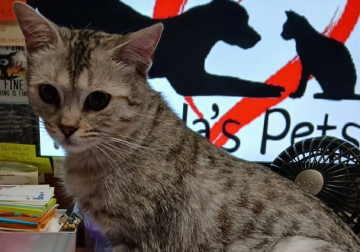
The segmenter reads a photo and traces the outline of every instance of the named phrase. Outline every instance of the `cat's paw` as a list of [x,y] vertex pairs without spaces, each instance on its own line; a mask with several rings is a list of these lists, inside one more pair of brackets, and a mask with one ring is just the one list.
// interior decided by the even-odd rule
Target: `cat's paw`
[[303,93],[295,92],[293,93],[292,93],[288,96],[291,98],[301,98],[303,95]]

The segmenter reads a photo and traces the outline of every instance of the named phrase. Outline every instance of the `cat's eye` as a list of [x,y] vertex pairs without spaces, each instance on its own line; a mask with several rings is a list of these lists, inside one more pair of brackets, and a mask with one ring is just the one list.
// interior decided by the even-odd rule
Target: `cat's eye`
[[100,111],[106,108],[110,101],[111,97],[109,94],[102,92],[98,92],[98,91],[90,94],[87,98],[85,104],[85,109],[90,110],[96,111]]
[[45,103],[52,104],[58,104],[60,101],[60,97],[58,92],[56,88],[50,85],[46,84],[41,84],[39,87],[39,93],[40,97]]
[[5,59],[1,59],[0,62],[1,65],[6,66],[9,64],[9,61]]

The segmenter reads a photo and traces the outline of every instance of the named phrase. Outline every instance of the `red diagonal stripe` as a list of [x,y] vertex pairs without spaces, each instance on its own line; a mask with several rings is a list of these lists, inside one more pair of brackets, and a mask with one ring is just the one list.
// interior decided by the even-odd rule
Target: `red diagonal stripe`
[[182,12],[187,0],[157,0],[154,7],[153,16],[154,19],[162,19],[171,17],[176,16],[181,12]]

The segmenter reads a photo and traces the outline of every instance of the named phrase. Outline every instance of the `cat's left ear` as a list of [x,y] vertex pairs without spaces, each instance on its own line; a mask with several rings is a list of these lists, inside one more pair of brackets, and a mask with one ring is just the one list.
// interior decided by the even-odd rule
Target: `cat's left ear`
[[40,49],[47,47],[56,43],[60,38],[58,32],[58,28],[55,24],[51,23],[44,17],[36,12],[33,8],[26,4],[22,2],[15,2],[13,6],[14,12],[25,39],[26,46],[29,53],[35,52]]
[[150,69],[152,65],[152,59],[157,45],[160,39],[163,29],[163,24],[159,23],[129,35],[129,39],[126,43],[121,45],[114,50],[113,57],[115,61],[120,62],[134,66],[139,73],[145,75]]

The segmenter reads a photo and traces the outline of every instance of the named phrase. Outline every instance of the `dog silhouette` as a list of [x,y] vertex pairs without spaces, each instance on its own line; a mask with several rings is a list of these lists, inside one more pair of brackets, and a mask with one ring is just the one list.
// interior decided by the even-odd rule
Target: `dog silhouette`
[[351,56],[345,45],[335,39],[329,38],[317,32],[311,25],[306,18],[292,11],[286,11],[287,20],[284,24],[281,36],[286,40],[294,39],[296,43],[296,49],[302,65],[302,72],[300,81],[297,90],[289,96],[293,98],[298,98],[302,97],[305,91],[310,75],[313,75],[320,85],[324,93],[313,94],[315,99],[327,99],[334,100],[351,99],[356,100],[360,99],[360,95],[354,94],[357,77],[355,67]]
[[248,23],[249,16],[244,8],[235,2],[228,0],[215,0],[205,5],[195,7],[178,16],[166,19],[156,20],[142,15],[123,3],[117,0],[90,1],[86,0],[36,0],[36,6],[40,13],[59,25],[79,29],[87,28],[97,30],[102,30],[109,33],[124,33],[133,32],[159,22],[163,23],[165,28],[154,57],[154,63],[149,73],[149,78],[159,78],[166,77],[176,92],[184,96],[210,96],[214,95],[229,96],[264,97],[279,97],[285,89],[276,86],[230,77],[213,75],[206,72],[204,68],[205,59],[216,42],[223,41],[231,45],[236,45],[244,49],[252,48],[260,41],[261,37]]

